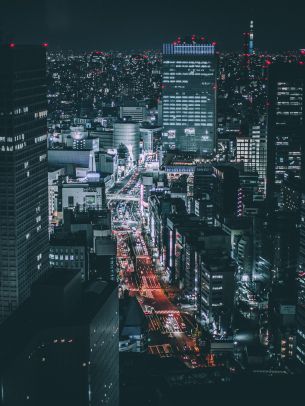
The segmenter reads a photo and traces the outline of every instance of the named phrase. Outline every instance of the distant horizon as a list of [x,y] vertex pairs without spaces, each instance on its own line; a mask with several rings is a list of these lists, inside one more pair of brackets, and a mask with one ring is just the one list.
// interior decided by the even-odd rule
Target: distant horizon
[[53,48],[80,50],[96,49],[113,50],[127,50],[158,49],[163,42],[170,42],[179,35],[198,33],[220,44],[222,49],[234,52],[242,48],[243,33],[249,29],[250,20],[254,21],[254,48],[274,51],[305,48],[305,26],[303,20],[303,8],[299,0],[291,0],[286,6],[275,0],[264,1],[258,0],[250,6],[241,0],[210,2],[202,0],[190,0],[186,3],[181,0],[157,0],[144,6],[141,0],[107,2],[102,0],[88,0],[85,4],[79,0],[19,0],[1,0],[0,31],[10,41],[29,43],[49,42]]
[[[162,55],[162,43],[160,48],[134,48],[126,49],[104,48],[93,48],[79,49],[72,47],[51,46],[53,44],[47,42],[46,45],[47,49],[52,52],[65,52],[86,53],[101,52],[120,53],[124,53],[128,54],[133,53],[158,52]],[[286,49],[267,49],[263,50],[258,48],[255,48],[254,56],[258,54],[258,53],[263,55],[267,53],[272,54],[291,54],[298,53],[301,49],[305,49],[305,43],[304,48]],[[17,46],[35,46],[44,45],[44,43],[27,43],[15,41],[4,41],[1,45],[5,46],[11,43],[15,44]],[[242,55],[242,49],[223,49],[217,45],[216,52],[221,54],[230,53],[238,54]]]
[[[52,44],[48,44],[48,49],[51,51],[65,51],[82,52],[86,53],[95,52],[120,52],[124,53],[139,52],[143,53],[148,52],[160,52],[162,55],[162,46],[159,48],[141,48],[119,49],[108,49],[104,48],[84,49],[67,48],[53,47]],[[255,54],[256,56],[258,51],[261,54],[269,53],[273,54],[278,53],[282,54],[297,53],[302,49],[305,49],[305,43],[304,48],[286,49],[280,49],[266,50],[268,49],[263,50],[255,47]],[[237,53],[242,55],[242,49],[224,49],[217,47],[216,52],[223,53]]]

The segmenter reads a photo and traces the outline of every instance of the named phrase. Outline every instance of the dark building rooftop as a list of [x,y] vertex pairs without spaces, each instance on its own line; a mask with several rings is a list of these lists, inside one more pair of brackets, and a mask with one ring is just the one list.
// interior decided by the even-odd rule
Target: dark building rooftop
[[120,312],[120,335],[123,337],[128,336],[132,334],[141,334],[146,331],[148,326],[146,318],[144,313],[136,297],[129,297],[129,296],[120,300],[119,306]]
[[116,290],[117,285],[111,282],[97,281],[82,284],[80,272],[75,270],[54,269],[46,273],[33,285],[31,297],[4,322],[0,327],[0,373],[3,366],[3,368],[22,352],[29,341],[40,331],[44,329],[68,326],[89,324],[110,296]]
[[55,232],[55,233],[51,235],[50,241],[50,245],[53,246],[74,246],[85,245],[86,243],[86,234],[83,230],[78,232],[73,233],[65,232]]

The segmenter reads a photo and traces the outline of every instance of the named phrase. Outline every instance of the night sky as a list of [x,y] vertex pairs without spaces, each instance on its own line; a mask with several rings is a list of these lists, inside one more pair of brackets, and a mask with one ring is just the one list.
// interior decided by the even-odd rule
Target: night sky
[[0,27],[4,38],[20,43],[38,43],[47,41],[53,49],[59,48],[80,50],[107,49],[122,50],[160,48],[163,41],[171,41],[180,35],[191,34],[199,34],[217,42],[221,50],[240,50],[242,45],[242,34],[247,28],[252,15],[255,22],[255,46],[262,50],[291,50],[305,47],[304,0],[291,0],[284,2],[280,0],[250,1],[230,0],[210,1],[202,0],[57,0],[0,0]]

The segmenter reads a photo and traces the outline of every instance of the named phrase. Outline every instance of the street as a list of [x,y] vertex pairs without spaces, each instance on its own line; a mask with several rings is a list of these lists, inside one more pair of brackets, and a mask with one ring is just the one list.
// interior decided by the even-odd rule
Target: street
[[[117,239],[117,256],[121,288],[128,291],[130,295],[136,296],[147,318],[149,329],[148,341],[149,345],[148,349],[149,353],[164,357],[175,356],[182,360],[188,367],[193,368],[204,366],[204,361],[200,357],[195,335],[196,329],[195,323],[191,316],[180,311],[169,299],[157,276],[153,261],[143,235],[141,214],[139,204],[140,192],[139,173],[135,172],[130,175],[119,186],[115,186],[110,192],[109,206],[112,212],[112,227]],[[137,200],[129,201],[130,196]],[[119,199],[114,198],[119,195]]]

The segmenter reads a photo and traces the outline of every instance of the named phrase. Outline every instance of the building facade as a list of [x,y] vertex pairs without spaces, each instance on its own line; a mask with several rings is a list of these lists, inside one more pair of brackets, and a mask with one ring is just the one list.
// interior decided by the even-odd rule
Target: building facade
[[305,192],[302,196],[301,211],[301,221],[300,234],[299,253],[298,276],[298,292],[297,315],[297,339],[296,356],[299,361],[305,366]]
[[178,149],[182,151],[191,151],[206,156],[213,155],[215,148],[216,118],[216,66],[215,43],[209,44],[204,43],[203,39],[199,39],[194,36],[189,39],[183,40],[178,38],[177,42],[163,45],[163,85],[162,98],[163,130],[162,141],[164,150],[171,150]]
[[291,174],[297,177],[301,177],[302,171],[304,148],[305,94],[305,69],[303,65],[286,63],[271,65],[269,75],[269,99],[268,122],[267,189],[267,196],[271,202],[275,199],[276,205],[281,203],[280,191],[284,178]]
[[0,211],[0,323],[8,316],[23,302],[29,297],[32,283],[47,270],[48,264],[48,180],[47,157],[47,128],[46,65],[45,48],[41,46],[18,46],[14,44],[10,44],[0,47]]

